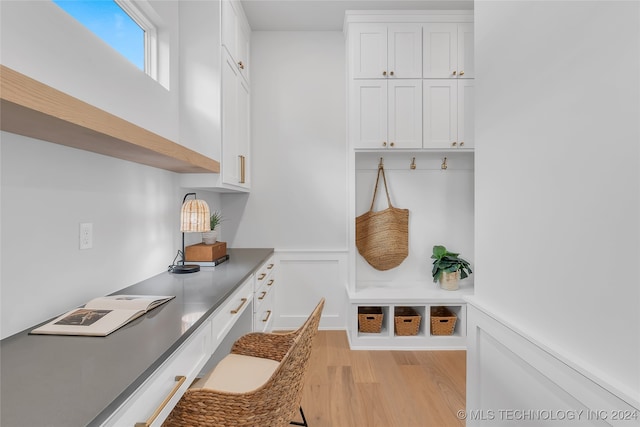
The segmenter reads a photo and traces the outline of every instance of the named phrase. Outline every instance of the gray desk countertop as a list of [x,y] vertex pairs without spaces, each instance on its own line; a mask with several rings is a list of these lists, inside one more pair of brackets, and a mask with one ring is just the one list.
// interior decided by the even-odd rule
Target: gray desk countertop
[[[170,355],[273,253],[273,249],[229,249],[230,260],[212,269],[203,268],[200,272],[181,275],[163,273],[114,293],[123,294],[176,295],[175,299],[153,310],[106,337],[89,337],[29,335],[31,328],[0,341],[0,388],[0,424],[4,427],[35,427],[52,426],[69,427],[91,425],[99,425],[160,366],[163,361]],[[183,321],[186,317],[193,323],[185,329]]]

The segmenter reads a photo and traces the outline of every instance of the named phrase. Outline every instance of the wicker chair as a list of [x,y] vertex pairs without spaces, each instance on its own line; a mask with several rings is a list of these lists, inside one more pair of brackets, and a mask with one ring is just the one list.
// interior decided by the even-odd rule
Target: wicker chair
[[[299,425],[307,425],[300,405],[304,380],[308,365],[314,338],[317,332],[325,299],[321,299],[317,306],[302,326],[294,332],[278,334],[274,333],[250,333],[240,338],[235,342],[229,355],[219,363],[207,377],[197,381],[188,389],[162,426],[168,427],[185,426],[230,427],[283,427],[290,424]],[[304,423],[292,422],[299,410]],[[267,381],[256,386],[256,378],[260,379],[260,375],[260,371]],[[269,364],[274,364],[273,368],[269,372]],[[227,383],[220,388],[216,385]],[[237,389],[247,388],[241,392]]]

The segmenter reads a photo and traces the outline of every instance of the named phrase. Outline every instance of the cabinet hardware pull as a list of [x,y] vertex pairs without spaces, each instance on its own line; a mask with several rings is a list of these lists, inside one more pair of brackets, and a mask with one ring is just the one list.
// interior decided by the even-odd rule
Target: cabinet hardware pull
[[393,143],[392,141],[390,144],[391,147],[394,147],[395,145],[394,141]]
[[388,74],[390,74],[390,76],[394,76],[394,71],[392,71]]
[[245,182],[245,156],[241,155],[239,155],[240,165],[240,177],[239,182],[240,184],[244,184]]
[[463,147],[464,145],[464,141],[461,141],[460,143],[460,147]]
[[271,281],[267,282],[267,286],[271,286],[274,282],[274,279],[270,279],[270,280]]
[[237,314],[239,311],[244,305],[247,302],[247,298],[242,298],[241,300],[241,304],[236,308],[237,309],[231,310],[231,314]]
[[270,317],[270,316],[272,312],[271,310],[267,310],[267,314],[266,318],[261,321],[266,322],[267,322]]
[[240,69],[244,69],[245,67],[242,61],[240,61],[239,60],[238,65]]
[[387,146],[387,142],[385,141],[384,140],[382,144],[384,148],[385,147]]
[[274,266],[274,264],[269,264],[267,267],[267,269],[272,269]]
[[260,300],[264,299],[267,293],[266,291],[262,291],[261,294],[260,298],[259,296],[258,299],[259,300]]
[[454,70],[452,74],[455,76],[457,73],[458,72]]
[[385,76],[387,75],[387,71],[383,71],[382,75],[383,73],[383,76]]
[[258,278],[258,280],[262,280],[266,277],[266,273],[262,273]]
[[455,142],[452,142],[452,146],[455,147],[457,146],[457,142],[453,141]]
[[464,71],[460,71],[459,75],[462,76],[464,75]]
[[146,422],[137,422],[134,427],[149,427],[155,420],[171,399],[186,380],[186,376],[175,376],[176,383],[171,391],[167,397],[163,401],[160,405]]

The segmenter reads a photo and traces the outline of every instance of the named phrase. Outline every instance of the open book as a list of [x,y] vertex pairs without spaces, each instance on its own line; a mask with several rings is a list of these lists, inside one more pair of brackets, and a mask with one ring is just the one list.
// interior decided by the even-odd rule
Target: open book
[[106,336],[121,327],[156,307],[167,302],[176,296],[128,295],[114,295],[97,298],[90,301],[82,308],[77,308],[70,311],[46,324],[31,331],[32,334],[74,335],[97,336]]

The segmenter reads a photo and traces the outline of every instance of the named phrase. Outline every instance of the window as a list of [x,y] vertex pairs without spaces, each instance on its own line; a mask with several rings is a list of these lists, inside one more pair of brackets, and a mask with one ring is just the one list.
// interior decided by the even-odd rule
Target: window
[[52,0],[56,4],[68,13],[134,64],[153,78],[157,80],[156,51],[156,32],[155,27],[131,1],[119,0]]

